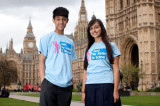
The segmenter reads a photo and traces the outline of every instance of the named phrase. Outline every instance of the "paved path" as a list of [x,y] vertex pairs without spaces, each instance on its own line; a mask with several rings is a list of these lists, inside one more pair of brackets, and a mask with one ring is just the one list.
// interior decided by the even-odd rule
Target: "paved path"
[[[38,97],[24,96],[16,94],[12,94],[8,97],[11,98],[22,100],[25,100],[26,101],[39,103],[39,97]],[[71,104],[71,106],[83,106],[85,105],[81,102],[76,101],[72,101]],[[122,105],[125,106],[130,106],[128,105]]]
[[[8,97],[21,100],[25,100],[26,101],[39,103],[39,97],[23,96],[21,95],[12,94]],[[73,101],[71,102],[71,106],[83,106],[85,105],[81,102]]]

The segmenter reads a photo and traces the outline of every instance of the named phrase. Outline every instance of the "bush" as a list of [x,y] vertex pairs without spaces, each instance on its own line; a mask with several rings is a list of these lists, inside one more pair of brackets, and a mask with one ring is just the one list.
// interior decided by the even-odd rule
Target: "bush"
[[157,88],[147,90],[147,92],[160,92],[160,87],[155,87]]
[[77,92],[79,91],[75,88],[73,88],[73,92]]

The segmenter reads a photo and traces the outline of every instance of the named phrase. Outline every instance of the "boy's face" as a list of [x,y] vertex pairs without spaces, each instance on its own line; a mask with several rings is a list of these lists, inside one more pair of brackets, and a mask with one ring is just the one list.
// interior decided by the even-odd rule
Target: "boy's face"
[[63,16],[56,16],[53,20],[54,23],[57,31],[63,31],[65,27],[68,22],[68,18],[67,18]]

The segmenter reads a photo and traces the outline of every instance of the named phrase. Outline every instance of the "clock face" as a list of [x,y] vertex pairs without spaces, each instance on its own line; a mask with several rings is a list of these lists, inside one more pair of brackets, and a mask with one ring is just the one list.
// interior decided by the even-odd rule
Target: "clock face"
[[28,45],[29,48],[33,48],[34,44],[31,42],[29,42]]
[[81,17],[82,20],[85,20],[85,14],[82,14]]

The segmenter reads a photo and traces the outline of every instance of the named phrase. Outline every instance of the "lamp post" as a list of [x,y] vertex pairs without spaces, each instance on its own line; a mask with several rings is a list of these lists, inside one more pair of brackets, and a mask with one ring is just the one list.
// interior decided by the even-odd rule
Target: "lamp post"
[[142,72],[143,68],[143,61],[141,59],[141,72],[142,84],[142,92],[143,90],[143,76]]

